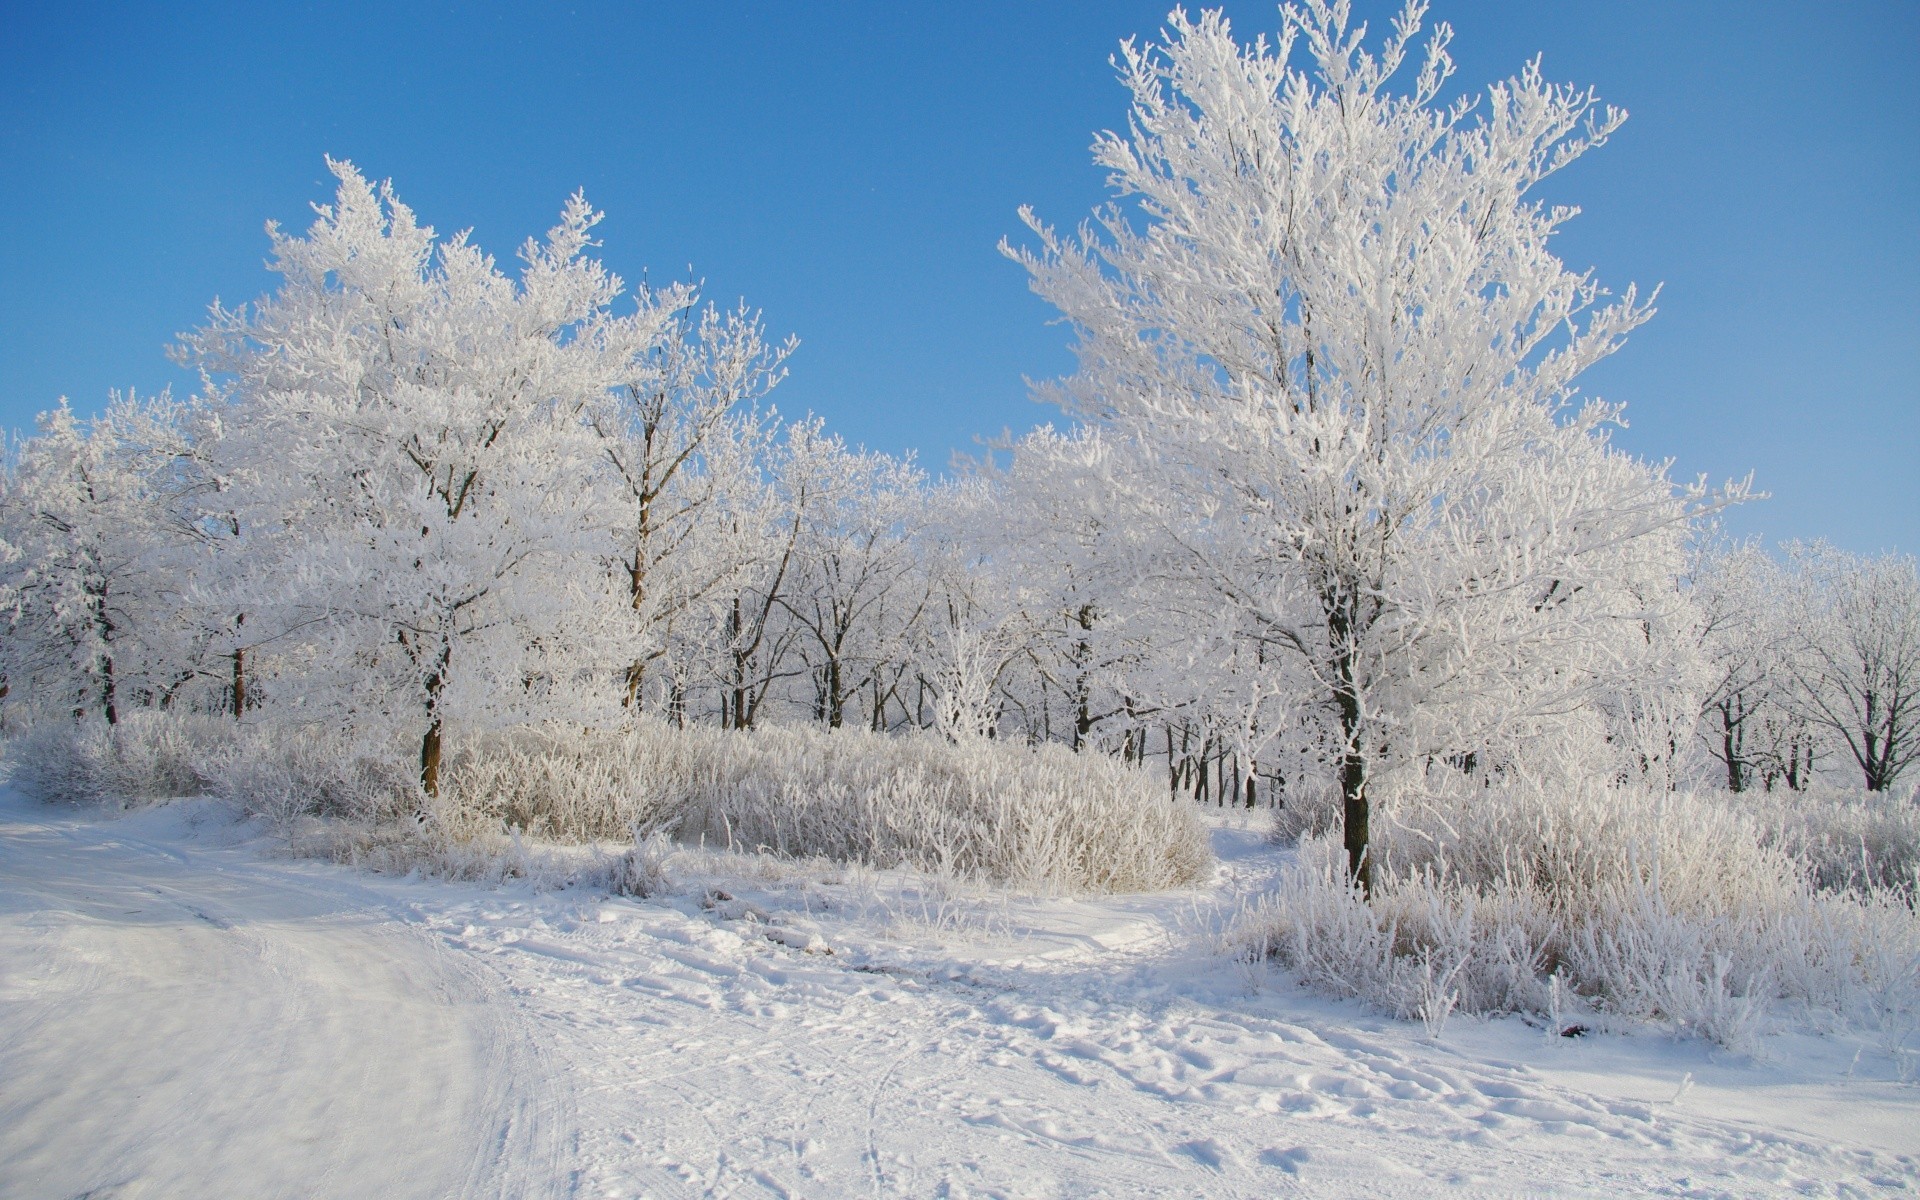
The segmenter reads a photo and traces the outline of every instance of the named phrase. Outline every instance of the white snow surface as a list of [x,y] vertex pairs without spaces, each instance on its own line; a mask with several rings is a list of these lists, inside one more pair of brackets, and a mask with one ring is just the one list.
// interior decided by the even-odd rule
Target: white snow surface
[[1301,992],[1280,976],[1209,953],[1207,933],[1286,861],[1254,828],[1217,824],[1218,875],[1205,890],[1090,900],[997,897],[911,876],[685,852],[668,861],[675,892],[652,900],[385,877],[279,855],[270,833],[204,801],[113,819],[0,794],[0,1197],[963,1196],[1879,1195],[1920,1190],[1920,1088],[1900,1081],[1877,1039],[1841,1031],[1776,1033],[1759,1062],[1653,1032],[1558,1038],[1517,1019],[1453,1018],[1436,1042],[1414,1025]]

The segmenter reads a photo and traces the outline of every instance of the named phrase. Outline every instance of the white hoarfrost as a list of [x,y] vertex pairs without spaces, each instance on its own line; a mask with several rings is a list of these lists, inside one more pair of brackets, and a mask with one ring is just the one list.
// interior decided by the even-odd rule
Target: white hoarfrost
[[1577,381],[1652,313],[1631,287],[1617,300],[1552,253],[1553,238],[1575,211],[1534,198],[1544,180],[1609,137],[1625,116],[1542,76],[1537,61],[1472,102],[1439,99],[1453,71],[1444,24],[1417,48],[1424,5],[1407,5],[1375,53],[1344,2],[1284,5],[1277,39],[1241,44],[1220,12],[1170,14],[1162,43],[1124,45],[1118,64],[1133,101],[1126,132],[1099,136],[1094,153],[1118,201],[1068,238],[1026,213],[1038,250],[1007,249],[1076,331],[1079,371],[1048,394],[1085,422],[1093,454],[1044,438],[1025,448],[1083,474],[1126,536],[1107,539],[1162,608],[1178,614],[1193,658],[1217,661],[1235,649],[1292,699],[1267,718],[1343,791],[1350,870],[1365,884],[1369,796],[1396,772],[1447,755],[1489,770],[1567,742],[1606,752],[1598,715],[1612,707],[1634,717],[1680,685],[1664,653],[1689,517],[1711,498],[1609,444],[1619,408],[1580,397]]
[[593,731],[558,725],[520,728],[453,740],[438,795],[420,794],[400,754],[369,755],[350,738],[142,711],[112,729],[44,726],[12,747],[18,784],[43,799],[130,807],[211,792],[280,824],[305,848],[391,867],[490,876],[528,872],[527,842],[577,846],[545,855],[557,871],[594,874],[592,844],[669,836],[684,843],[885,867],[907,865],[960,879],[1046,892],[1146,891],[1186,885],[1204,876],[1211,863],[1198,809],[1112,758],[980,738],[785,727],[749,730],[679,729],[646,719],[623,731]]
[[[462,234],[444,240],[349,164],[305,235],[270,230],[278,290],[183,338],[202,396],[114,401],[94,420],[61,407],[0,456],[0,720],[22,795],[115,808],[186,802],[108,824],[6,800],[0,835],[0,1195],[1230,1194],[1479,1191],[1865,1194],[1914,1186],[1920,812],[1903,788],[1920,753],[1920,579],[1910,558],[1699,548],[1697,517],[1745,493],[1679,484],[1608,440],[1622,410],[1581,394],[1580,378],[1652,313],[1632,289],[1615,299],[1551,250],[1572,211],[1534,199],[1546,178],[1610,137],[1623,115],[1529,67],[1472,101],[1446,102],[1453,62],[1416,2],[1371,44],[1343,1],[1283,5],[1278,38],[1241,44],[1219,13],[1170,14],[1161,43],[1122,47],[1131,120],[1095,145],[1117,197],[1092,226],[1012,252],[1077,332],[1080,372],[1049,392],[1080,424],[1011,441],[970,477],[947,481],[762,406],[791,354],[748,309],[702,309],[692,285],[628,289],[592,255],[597,214],[577,194],[511,277]],[[1204,822],[1195,803],[1277,810],[1291,849]],[[268,848],[386,869],[382,878],[268,858]]]

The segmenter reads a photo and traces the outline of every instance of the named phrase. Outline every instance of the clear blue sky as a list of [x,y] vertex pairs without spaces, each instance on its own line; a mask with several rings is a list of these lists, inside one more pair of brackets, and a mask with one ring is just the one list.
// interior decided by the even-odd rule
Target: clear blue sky
[[[89,412],[115,387],[192,389],[162,351],[217,296],[232,304],[266,291],[264,220],[305,228],[308,204],[331,194],[321,156],[350,157],[445,233],[465,227],[501,259],[548,224],[575,187],[606,211],[603,257],[628,278],[704,278],[710,297],[762,307],[771,330],[803,339],[780,406],[820,412],[847,438],[894,451],[913,448],[934,468],[981,436],[1051,418],[1026,399],[1023,379],[1070,370],[1065,333],[994,248],[1026,202],[1055,224],[1074,224],[1103,197],[1086,149],[1093,131],[1123,124],[1126,100],[1106,63],[1120,37],[1158,30],[1164,3],[628,3],[5,5],[0,20],[0,425],[22,426],[64,394]],[[1543,51],[1549,77],[1592,85],[1634,114],[1621,136],[1556,181],[1553,196],[1586,208],[1559,245],[1564,258],[1612,284],[1665,282],[1660,316],[1590,379],[1595,391],[1629,404],[1628,448],[1719,479],[1751,471],[1774,499],[1735,512],[1732,530],[1775,538],[1824,536],[1858,551],[1920,547],[1920,16],[1913,0],[1805,5],[1642,0],[1597,4],[1440,0],[1433,15],[1454,24],[1461,83],[1477,88]],[[1242,35],[1275,27],[1271,5],[1227,5]]]

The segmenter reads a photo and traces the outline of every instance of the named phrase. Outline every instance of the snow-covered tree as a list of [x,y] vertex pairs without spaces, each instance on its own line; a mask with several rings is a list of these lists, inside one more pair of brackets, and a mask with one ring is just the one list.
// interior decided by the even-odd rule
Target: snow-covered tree
[[1920,757],[1920,573],[1912,557],[1895,555],[1867,559],[1822,543],[1789,547],[1793,575],[1790,616],[1800,644],[1790,661],[1798,704],[1806,719],[1826,730],[1848,753],[1868,791],[1887,791]]
[[[1078,332],[1079,373],[1048,393],[1115,440],[1115,476],[1139,502],[1126,520],[1156,533],[1143,565],[1167,592],[1233,615],[1238,636],[1257,643],[1273,677],[1307,700],[1300,731],[1326,745],[1342,797],[1350,869],[1366,886],[1369,794],[1381,770],[1446,756],[1496,758],[1638,669],[1647,598],[1680,574],[1685,522],[1705,497],[1608,444],[1618,409],[1577,399],[1576,380],[1652,313],[1631,289],[1616,299],[1554,256],[1548,243],[1573,212],[1533,198],[1540,182],[1607,138],[1624,118],[1583,91],[1546,83],[1536,62],[1475,101],[1441,102],[1452,69],[1444,24],[1415,52],[1423,6],[1409,5],[1375,54],[1341,2],[1285,5],[1277,41],[1238,44],[1223,16],[1171,14],[1164,45],[1124,45],[1120,70],[1134,102],[1127,134],[1103,134],[1094,155],[1132,211],[1111,206],[1076,237],[1060,237],[1028,213],[1038,251],[1008,249]],[[1415,57],[1407,90],[1394,81]]]
[[779,603],[800,631],[795,651],[806,663],[814,688],[814,715],[830,728],[842,726],[850,702],[865,700],[869,725],[885,729],[887,707],[897,702],[914,627],[926,610],[928,595],[917,552],[917,538],[925,525],[929,500],[924,473],[910,461],[863,449],[849,449],[840,437],[823,434],[815,424],[791,428],[788,437],[795,487],[810,497],[795,552],[794,577]]
[[622,638],[630,657],[624,673],[624,703],[630,707],[642,700],[647,665],[670,652],[674,627],[726,586],[753,557],[740,542],[738,522],[722,512],[725,494],[754,490],[769,433],[769,416],[752,408],[780,379],[795,343],[768,345],[758,318],[745,310],[699,309],[691,290],[679,288],[644,297],[642,308],[671,308],[676,316],[665,332],[635,356],[621,382],[595,399],[587,411],[608,469],[611,498],[606,510],[617,554],[614,564],[625,603]]
[[141,703],[165,703],[202,674],[204,651],[181,607],[187,562],[201,540],[192,518],[193,495],[205,485],[194,451],[192,409],[163,394],[157,397],[114,396],[100,417],[81,421],[66,404],[39,417],[37,434],[19,444],[7,463],[0,503],[0,593],[4,595],[7,636],[0,643],[0,672],[9,691],[47,708],[116,723],[124,709]]
[[518,279],[509,278],[462,234],[441,243],[385,185],[375,189],[348,163],[330,163],[340,187],[303,238],[269,227],[281,288],[248,309],[213,308],[211,324],[183,341],[183,359],[200,367],[228,408],[219,456],[237,533],[222,547],[250,615],[279,609],[271,625],[309,630],[298,648],[310,695],[362,719],[398,719],[417,730],[422,785],[435,791],[446,721],[486,722],[538,713],[546,696],[576,703],[582,618],[597,611],[597,543],[580,501],[596,448],[579,417],[673,321],[671,311],[646,306],[624,318],[610,313],[621,282],[586,254],[597,215],[576,195],[545,240],[527,242]]
[[1804,631],[1795,626],[1792,575],[1759,547],[1716,545],[1703,550],[1691,572],[1690,599],[1694,607],[1705,671],[1701,696],[1701,742],[1708,755],[1720,765],[1727,789],[1736,792],[1782,783],[1794,790],[1806,787],[1825,746],[1819,727],[1808,719],[1795,689],[1795,679],[1803,673],[1796,660],[1809,651]]

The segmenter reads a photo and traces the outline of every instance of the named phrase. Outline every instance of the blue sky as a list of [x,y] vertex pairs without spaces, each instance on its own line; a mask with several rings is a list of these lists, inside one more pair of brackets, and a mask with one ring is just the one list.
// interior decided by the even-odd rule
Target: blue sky
[[[743,298],[804,343],[777,398],[785,411],[815,410],[852,441],[918,453],[936,469],[978,437],[1047,420],[1021,381],[1068,371],[1067,336],[995,247],[1026,202],[1055,224],[1074,224],[1104,196],[1086,150],[1093,131],[1125,122],[1125,98],[1106,61],[1121,37],[1158,30],[1165,3],[626,3],[559,5],[6,5],[0,16],[0,364],[0,425],[23,426],[64,394],[83,412],[99,408],[109,388],[193,387],[162,355],[216,295],[231,304],[266,291],[264,220],[305,228],[309,204],[331,194],[321,156],[343,156],[382,178],[442,233],[466,227],[501,259],[548,225],[575,187],[606,211],[603,257],[627,278],[700,278],[719,301]],[[1730,515],[1736,534],[1829,539],[1855,550],[1920,549],[1920,72],[1920,6],[1905,0],[1830,5],[1636,0],[1584,5],[1438,1],[1433,16],[1453,23],[1460,83],[1476,89],[1541,51],[1549,77],[1591,85],[1633,115],[1618,138],[1555,181],[1550,198],[1585,208],[1560,242],[1562,257],[1612,285],[1665,283],[1659,317],[1588,379],[1594,391],[1629,405],[1623,444],[1686,475],[1754,475],[1773,498]],[[1226,5],[1243,36],[1275,27],[1269,4]],[[1387,7],[1358,4],[1379,26]]]

